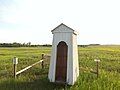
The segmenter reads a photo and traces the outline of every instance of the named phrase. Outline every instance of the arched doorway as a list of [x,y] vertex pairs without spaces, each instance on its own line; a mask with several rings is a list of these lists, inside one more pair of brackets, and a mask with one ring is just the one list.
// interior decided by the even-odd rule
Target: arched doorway
[[67,57],[68,47],[66,43],[62,41],[58,43],[60,44],[57,45],[57,51],[56,64],[56,68],[55,81],[58,82],[56,81],[62,82],[66,82],[67,72]]

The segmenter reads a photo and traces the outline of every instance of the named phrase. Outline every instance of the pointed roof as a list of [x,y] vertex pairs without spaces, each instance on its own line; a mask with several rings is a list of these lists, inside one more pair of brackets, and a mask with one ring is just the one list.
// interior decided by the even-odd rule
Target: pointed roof
[[77,32],[71,28],[66,25],[62,23],[59,25],[51,31],[52,33],[59,32],[70,32],[75,34],[76,36],[77,34]]

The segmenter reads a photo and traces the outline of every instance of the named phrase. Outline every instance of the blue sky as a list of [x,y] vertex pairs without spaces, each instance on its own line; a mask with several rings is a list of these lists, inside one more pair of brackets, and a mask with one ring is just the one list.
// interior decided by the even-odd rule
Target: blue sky
[[78,39],[78,44],[89,44],[93,43],[106,44],[120,44],[120,1],[118,0],[0,0],[0,43],[5,42],[18,42],[22,43],[27,42],[32,42],[32,44],[47,44],[45,43],[51,44],[52,40],[52,35],[51,30],[61,23],[63,23],[67,25],[75,30],[79,32]]

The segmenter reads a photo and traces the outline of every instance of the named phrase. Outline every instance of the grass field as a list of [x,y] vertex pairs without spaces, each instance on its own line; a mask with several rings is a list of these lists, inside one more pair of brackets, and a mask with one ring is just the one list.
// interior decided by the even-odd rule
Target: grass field
[[[38,47],[32,48],[32,47],[12,48],[0,48],[0,90],[65,90],[63,89],[72,90],[120,90],[120,46],[90,46],[88,47],[84,47],[86,48],[79,47],[79,59],[80,75],[77,82],[73,86],[69,86],[59,85],[54,83],[50,83],[48,79],[47,80],[48,70],[48,63],[43,70],[39,64],[30,69],[19,75],[18,75],[16,79],[13,78],[13,69],[12,58],[16,56],[17,57],[19,58],[19,63],[17,66],[17,70],[20,70],[25,67],[32,64],[41,59],[41,53],[50,54],[51,50],[51,48],[49,47]],[[96,66],[96,64],[94,61],[94,59],[100,59],[101,61],[99,64],[99,77],[97,78],[95,74],[90,72],[91,69],[95,70]],[[47,64],[47,59],[46,62]]]

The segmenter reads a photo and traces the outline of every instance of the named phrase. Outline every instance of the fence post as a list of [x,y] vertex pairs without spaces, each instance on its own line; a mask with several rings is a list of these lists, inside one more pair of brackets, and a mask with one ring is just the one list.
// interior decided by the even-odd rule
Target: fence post
[[98,61],[96,61],[96,69],[97,79],[99,75],[98,65]]
[[94,61],[96,62],[96,69],[97,79],[99,75],[99,64],[100,60],[95,59]]
[[44,60],[44,54],[42,54],[42,59],[43,61],[41,63],[42,69],[44,68],[44,62],[43,58]]
[[14,57],[13,60],[13,65],[14,71],[13,69],[14,78],[16,78],[16,74],[18,61],[18,58]]

